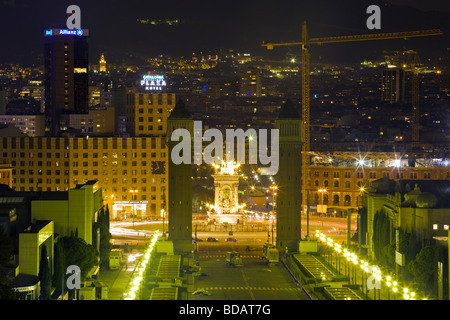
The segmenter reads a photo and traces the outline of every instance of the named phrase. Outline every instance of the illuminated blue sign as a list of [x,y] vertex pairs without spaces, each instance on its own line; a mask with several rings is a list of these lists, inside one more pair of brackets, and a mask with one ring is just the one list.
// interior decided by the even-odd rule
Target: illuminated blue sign
[[161,91],[163,87],[167,87],[167,83],[164,76],[162,75],[143,75],[141,82],[140,80],[141,86],[142,86],[148,91]]
[[47,29],[49,30],[45,30],[45,36],[62,35],[72,35],[81,36],[85,35],[85,34],[84,30],[80,29]]

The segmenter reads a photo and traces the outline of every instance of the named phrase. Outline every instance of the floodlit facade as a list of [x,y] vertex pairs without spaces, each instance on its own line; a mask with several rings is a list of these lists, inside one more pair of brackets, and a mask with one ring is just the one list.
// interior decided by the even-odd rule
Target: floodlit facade
[[13,167],[8,164],[0,164],[0,184],[9,185],[7,186],[12,187],[12,173]]
[[[328,165],[321,163],[310,166],[310,190],[309,199],[313,209],[312,213],[326,213],[335,215],[346,214],[349,209],[354,213],[362,204],[361,197],[364,193],[371,182],[385,177],[396,181],[401,180],[409,179],[430,181],[437,180],[450,180],[450,166],[446,165],[446,162],[437,160],[424,166],[409,166],[407,160],[396,160],[396,154],[373,153],[372,157],[378,160],[364,161],[353,160],[336,165],[336,158]],[[352,157],[349,153],[348,157]]]
[[1,160],[8,160],[13,169],[9,169],[12,174],[12,188],[18,191],[66,191],[91,180],[98,180],[98,185],[103,191],[104,198],[110,209],[111,219],[121,219],[133,216],[138,219],[152,219],[161,217],[162,203],[164,199],[164,193],[167,187],[167,174],[166,170],[168,153],[164,137],[135,137],[131,138],[111,137],[80,137],[72,138],[54,137],[20,138],[8,137],[0,140]]
[[132,136],[158,136],[165,135],[167,131],[167,119],[174,107],[176,102],[175,94],[169,93],[144,93],[130,88],[127,93],[126,102],[126,122],[127,132]]

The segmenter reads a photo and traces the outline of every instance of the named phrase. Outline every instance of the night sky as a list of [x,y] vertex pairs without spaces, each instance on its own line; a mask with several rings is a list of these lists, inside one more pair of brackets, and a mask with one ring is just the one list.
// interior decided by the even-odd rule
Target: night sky
[[[427,48],[427,54],[441,55],[450,44],[449,40],[450,2],[446,0],[392,0],[385,6],[382,1],[348,0],[339,1],[329,0],[301,1],[285,0],[216,1],[210,0],[129,0],[125,1],[111,0],[78,1],[55,0],[49,1],[21,0],[0,0],[0,63],[16,62],[24,64],[38,63],[42,53],[44,29],[51,27],[65,27],[67,17],[66,9],[71,3],[80,6],[82,27],[90,30],[90,52],[92,61],[97,61],[101,53],[105,53],[107,60],[119,62],[133,55],[145,57],[161,54],[190,55],[195,52],[217,49],[235,49],[241,52],[269,55],[276,59],[283,59],[289,49],[279,49],[269,52],[260,46],[263,41],[275,42],[300,40],[302,21],[307,20],[311,37],[389,32],[441,28],[447,36],[418,39],[412,41],[387,41],[382,45],[388,49],[416,49]],[[357,44],[334,44],[314,49],[314,59],[329,62],[353,62],[380,52],[380,43],[366,42]],[[366,29],[366,8],[371,4],[378,4],[382,9],[382,31],[373,31]],[[139,23],[137,19],[180,19],[183,23],[176,25],[151,25]]]

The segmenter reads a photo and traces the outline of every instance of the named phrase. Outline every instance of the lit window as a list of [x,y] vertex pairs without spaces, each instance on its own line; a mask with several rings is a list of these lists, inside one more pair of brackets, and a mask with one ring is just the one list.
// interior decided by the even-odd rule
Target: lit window
[[438,225],[437,224],[433,224],[433,230],[437,230],[438,229]]
[[449,230],[449,225],[444,225],[444,230]]

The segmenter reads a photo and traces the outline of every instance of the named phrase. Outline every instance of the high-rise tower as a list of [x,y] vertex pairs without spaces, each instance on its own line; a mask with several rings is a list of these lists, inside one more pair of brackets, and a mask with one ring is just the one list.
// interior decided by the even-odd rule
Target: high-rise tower
[[280,252],[287,250],[291,252],[297,252],[299,249],[299,244],[301,237],[302,179],[301,181],[302,164],[302,145],[303,141],[302,132],[302,120],[294,106],[289,99],[283,106],[276,121],[276,127],[279,131],[279,168],[276,179],[278,185],[277,192],[277,234],[276,245]]
[[46,135],[52,136],[60,134],[61,121],[60,117],[62,114],[77,113],[88,113],[89,94],[88,85],[88,44],[87,40],[88,34],[88,29],[73,30],[63,29],[45,29],[44,42],[45,109],[46,121]]
[[[168,239],[173,242],[174,250],[181,253],[187,253],[192,251],[192,155],[193,120],[183,101],[179,100],[176,104],[167,121],[167,141],[169,153],[168,180],[169,188],[168,202],[169,200],[168,211],[168,217],[169,225],[168,232],[169,236]],[[183,150],[189,153],[189,160],[184,163],[176,164],[173,160],[172,152],[174,148],[181,141],[171,141],[172,133],[178,129],[186,129],[189,133],[189,150]]]

